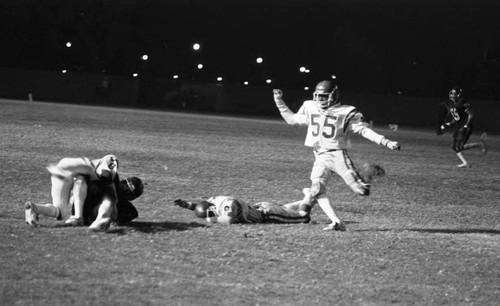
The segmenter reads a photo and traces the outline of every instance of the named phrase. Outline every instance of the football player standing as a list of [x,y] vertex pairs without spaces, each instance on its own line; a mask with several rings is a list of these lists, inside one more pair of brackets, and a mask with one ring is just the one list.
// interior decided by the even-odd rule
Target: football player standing
[[288,124],[308,126],[305,142],[305,146],[313,148],[315,159],[311,173],[311,191],[312,195],[332,222],[323,230],[331,230],[346,231],[345,225],[336,214],[326,193],[326,186],[333,173],[337,173],[354,192],[365,196],[369,195],[371,179],[376,176],[383,175],[384,171],[380,166],[371,165],[365,169],[365,173],[361,176],[355,168],[353,163],[348,154],[347,150],[350,146],[350,133],[356,133],[369,140],[393,150],[400,150],[400,143],[390,140],[370,129],[362,114],[354,106],[342,105],[339,101],[339,90],[337,85],[330,80],[326,80],[318,83],[313,94],[313,99],[305,101],[296,113],[292,112],[284,102],[282,89],[273,89],[274,100],[281,115]]
[[472,148],[479,148],[483,153],[487,153],[487,149],[483,138],[479,142],[467,144],[468,141],[473,131],[473,123],[474,113],[470,104],[463,96],[462,89],[459,87],[453,87],[449,93],[449,98],[441,104],[447,109],[448,113],[443,124],[441,126],[441,133],[444,133],[445,129],[449,127],[454,129],[452,148],[455,152],[462,163],[456,166],[462,168],[466,168],[470,167],[462,152]]

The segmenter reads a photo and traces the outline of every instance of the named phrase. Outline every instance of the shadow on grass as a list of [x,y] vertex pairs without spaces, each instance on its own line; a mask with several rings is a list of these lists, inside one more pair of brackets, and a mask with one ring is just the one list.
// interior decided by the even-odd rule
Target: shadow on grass
[[455,234],[489,234],[496,235],[500,234],[500,230],[486,229],[427,229],[407,228],[401,228],[397,229],[368,229],[356,230],[361,232],[364,231],[369,231],[388,232],[392,231],[397,232],[408,231],[426,233],[432,233]]
[[[189,229],[194,228],[206,227],[206,225],[194,222],[187,223],[183,222],[132,222],[127,225],[127,227],[132,228],[137,231],[147,233],[151,233],[167,231],[184,231]],[[110,230],[107,231],[110,232]]]

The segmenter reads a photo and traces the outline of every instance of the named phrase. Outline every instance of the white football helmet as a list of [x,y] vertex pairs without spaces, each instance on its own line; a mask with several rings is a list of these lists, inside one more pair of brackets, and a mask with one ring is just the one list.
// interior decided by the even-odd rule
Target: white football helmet
[[329,80],[325,80],[318,83],[313,94],[313,100],[317,102],[319,108],[323,110],[327,110],[331,106],[338,103],[339,93],[338,86],[333,83],[333,82]]

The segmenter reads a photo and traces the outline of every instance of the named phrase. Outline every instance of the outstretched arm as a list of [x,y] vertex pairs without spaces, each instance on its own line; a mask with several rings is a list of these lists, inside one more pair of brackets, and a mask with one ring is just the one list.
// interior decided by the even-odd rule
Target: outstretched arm
[[280,114],[287,123],[291,125],[307,125],[307,121],[305,116],[301,114],[297,114],[290,110],[288,106],[286,104],[283,99],[283,94],[282,90],[278,89],[273,89],[273,95],[276,106],[280,112]]
[[354,132],[359,134],[363,137],[367,139],[380,145],[382,145],[390,149],[391,150],[400,150],[401,148],[400,144],[396,141],[392,141],[377,133],[368,127],[364,124],[355,124],[357,125],[353,125],[353,130]]

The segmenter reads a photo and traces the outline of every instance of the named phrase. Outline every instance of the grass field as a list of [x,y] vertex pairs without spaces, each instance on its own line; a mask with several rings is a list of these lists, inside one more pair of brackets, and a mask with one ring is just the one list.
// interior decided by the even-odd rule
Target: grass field
[[[347,222],[348,232],[325,232],[321,229],[329,220],[318,206],[313,209],[311,223],[298,225],[261,224],[255,225],[209,225],[186,210],[173,206],[173,200],[216,195],[233,195],[249,202],[268,200],[282,203],[302,198],[301,189],[309,185],[309,174],[313,159],[312,152],[303,145],[305,129],[288,126],[284,121],[96,107],[2,100],[0,104],[1,175],[0,226],[0,305],[472,305],[498,305],[500,296],[500,136],[488,135],[489,153],[483,156],[478,150],[465,152],[473,168],[457,169],[459,160],[451,150],[451,135],[437,136],[430,130],[411,129],[403,126],[396,132],[375,124],[374,130],[402,143],[402,152],[391,151],[355,136],[350,157],[359,165],[367,161],[377,162],[385,168],[387,175],[375,182],[370,197],[355,196],[338,177],[328,188],[339,216]],[[44,166],[65,157],[100,157],[109,153],[119,156],[121,175],[139,175],[146,183],[145,194],[134,202],[141,216],[129,227],[112,226],[107,233],[90,233],[85,227],[68,228],[51,219],[41,217],[41,227],[31,228],[24,223],[23,203],[28,200],[39,202],[50,201],[50,180]],[[480,138],[475,133],[470,141]]]

